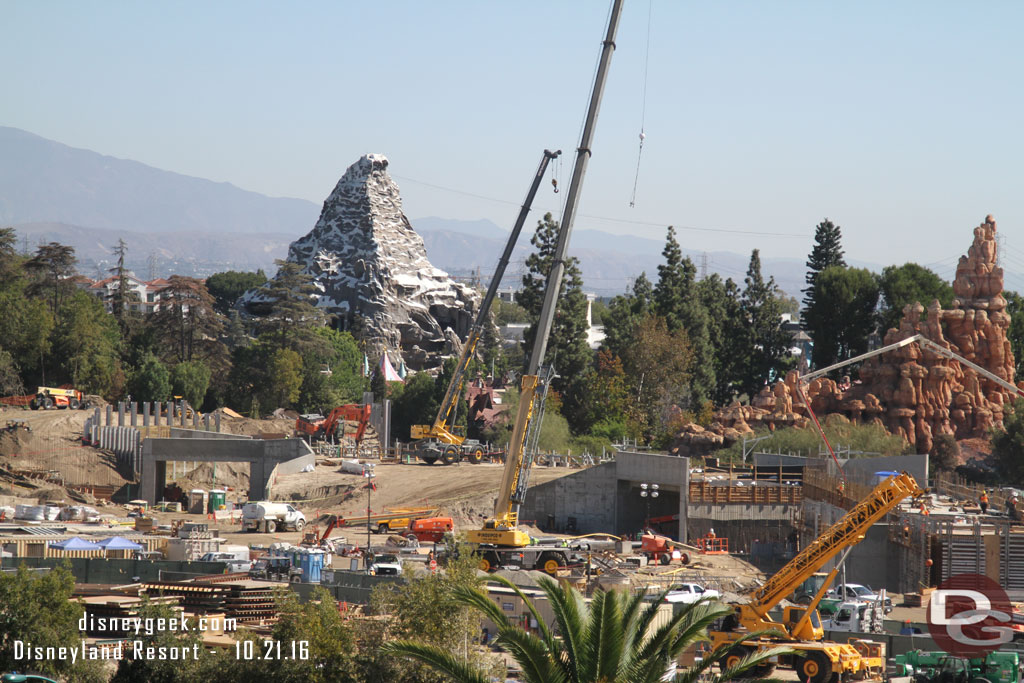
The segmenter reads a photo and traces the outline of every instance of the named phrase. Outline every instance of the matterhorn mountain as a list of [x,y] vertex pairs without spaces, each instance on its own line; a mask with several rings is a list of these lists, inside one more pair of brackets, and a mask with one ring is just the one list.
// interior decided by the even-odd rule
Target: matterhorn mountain
[[[387,172],[389,160],[381,154],[366,154],[348,168],[324,203],[320,218],[310,233],[290,244],[287,260],[301,265],[317,289],[316,305],[337,319],[344,330],[358,323],[362,337],[375,354],[400,352],[410,368],[419,369],[439,364],[441,354],[452,352],[469,331],[480,297],[473,289],[452,280],[447,273],[435,267],[428,261],[423,241],[404,214],[399,188]],[[239,302],[244,309],[267,301],[265,293],[259,289],[247,292]]]

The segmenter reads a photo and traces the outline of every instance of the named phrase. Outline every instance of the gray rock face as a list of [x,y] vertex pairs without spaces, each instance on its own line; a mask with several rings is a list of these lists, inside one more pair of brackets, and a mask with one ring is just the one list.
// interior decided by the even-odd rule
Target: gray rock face
[[[428,261],[422,238],[415,232],[403,212],[399,188],[387,173],[388,159],[380,154],[367,154],[349,167],[325,202],[319,219],[312,231],[290,245],[287,261],[302,264],[304,272],[310,274],[319,292],[316,303],[330,315],[337,316],[343,328],[351,327],[359,318],[364,338],[376,353],[401,349],[407,364],[415,369],[438,364],[438,355],[445,351],[447,328],[451,328],[460,338],[468,333],[480,296],[472,289],[458,283]],[[260,300],[256,291],[246,295],[251,303]]]

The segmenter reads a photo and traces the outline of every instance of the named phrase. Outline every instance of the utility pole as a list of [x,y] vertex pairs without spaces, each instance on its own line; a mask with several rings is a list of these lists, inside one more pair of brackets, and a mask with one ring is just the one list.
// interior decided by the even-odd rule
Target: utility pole
[[535,336],[535,340],[526,375],[537,375],[539,367],[544,359],[565,269],[565,261],[568,244],[579,201],[579,194],[591,152],[591,145],[609,68],[614,50],[618,24],[621,15],[623,0],[615,0],[610,16],[593,90],[569,188],[547,286]]

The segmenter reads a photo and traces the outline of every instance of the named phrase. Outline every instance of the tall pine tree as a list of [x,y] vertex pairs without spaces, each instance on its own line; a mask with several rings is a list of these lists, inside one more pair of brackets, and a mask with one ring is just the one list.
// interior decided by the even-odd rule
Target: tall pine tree
[[789,336],[782,327],[782,304],[781,297],[773,278],[765,281],[761,272],[759,250],[753,249],[744,285],[741,303],[743,318],[747,326],[749,343],[746,366],[743,373],[741,390],[752,397],[769,381],[782,375],[788,366]]
[[713,349],[710,330],[711,325],[708,312],[701,301],[697,290],[696,267],[688,257],[683,258],[673,227],[669,226],[663,255],[666,261],[659,266],[659,280],[654,289],[653,296],[655,313],[664,318],[670,332],[681,329],[686,331],[693,353],[694,361],[691,388],[692,408],[699,408],[702,403],[710,398],[716,385]]
[[717,273],[712,273],[697,284],[700,299],[708,314],[710,339],[715,340],[713,357],[715,382],[710,398],[717,405],[728,405],[740,390],[742,374],[749,356],[749,333],[742,314],[740,303],[741,293],[737,285],[730,279],[723,281]]
[[[562,394],[564,415],[575,430],[582,423],[583,397],[588,373],[591,369],[593,354],[587,341],[587,298],[583,291],[583,282],[577,258],[567,256],[553,325],[550,333],[544,365],[553,362],[559,377],[551,384],[554,389]],[[558,238],[559,223],[548,212],[539,222],[531,243],[535,249],[526,260],[527,272],[523,277],[523,287],[518,301],[530,316],[531,323],[524,334],[523,347],[527,357],[532,351],[548,276],[552,266]]]
[[826,218],[816,226],[815,237],[815,244],[806,263],[808,271],[804,280],[808,286],[804,291],[803,303],[805,310],[813,306],[815,295],[815,285],[818,274],[823,270],[831,266],[847,266],[843,258],[844,254],[841,245],[841,228]]

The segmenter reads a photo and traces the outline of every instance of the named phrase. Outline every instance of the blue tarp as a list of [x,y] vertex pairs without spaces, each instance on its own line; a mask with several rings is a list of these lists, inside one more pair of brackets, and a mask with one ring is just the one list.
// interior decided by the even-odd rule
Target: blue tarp
[[102,549],[100,545],[83,539],[78,536],[58,542],[50,543],[50,547],[62,550],[95,550]]
[[144,546],[119,536],[115,536],[103,540],[99,542],[99,546],[109,550],[142,550]]

